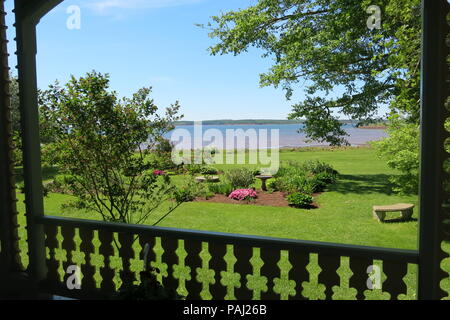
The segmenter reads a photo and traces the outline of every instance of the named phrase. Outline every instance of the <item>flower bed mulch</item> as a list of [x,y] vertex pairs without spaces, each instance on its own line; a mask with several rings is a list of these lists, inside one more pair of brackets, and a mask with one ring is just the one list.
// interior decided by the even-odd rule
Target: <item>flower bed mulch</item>
[[[200,202],[220,203],[235,204],[244,204],[265,206],[284,207],[290,207],[287,200],[285,198],[285,194],[281,192],[276,192],[270,193],[261,191],[257,191],[257,198],[251,201],[239,201],[231,199],[226,196],[221,194],[217,194],[212,197],[208,199],[202,198],[196,198],[195,201]],[[310,208],[317,208],[319,207],[317,203],[313,203]],[[319,193],[312,196],[315,197],[319,195]]]

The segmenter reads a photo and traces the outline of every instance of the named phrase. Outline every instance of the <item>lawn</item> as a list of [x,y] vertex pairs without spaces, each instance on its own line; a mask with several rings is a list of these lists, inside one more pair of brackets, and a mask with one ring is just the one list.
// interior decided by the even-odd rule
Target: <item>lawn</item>
[[[392,223],[380,223],[372,218],[372,206],[404,202],[418,204],[418,196],[401,196],[392,192],[388,179],[394,172],[386,166],[385,162],[377,157],[375,151],[370,148],[347,148],[345,149],[309,149],[305,151],[282,151],[280,157],[282,161],[292,160],[301,161],[312,159],[318,159],[332,165],[340,174],[340,179],[325,192],[316,198],[315,202],[319,204],[319,208],[310,210],[285,207],[276,207],[249,205],[195,202],[184,203],[158,225],[160,226],[276,237],[384,247],[408,249],[417,249],[418,207],[414,208],[413,221]],[[62,210],[60,206],[68,200],[70,196],[58,194],[50,194],[45,199],[45,212],[49,215],[90,219],[100,218],[92,213]],[[158,211],[146,223],[151,224],[160,218]],[[22,247],[25,243],[25,230],[21,227]],[[414,270],[408,276],[410,284],[414,282]],[[231,165],[216,165],[220,169],[227,169]],[[19,209],[22,214],[24,210],[23,203],[19,201]],[[450,271],[450,265],[447,258],[444,268]],[[414,297],[414,291],[408,293],[409,298]],[[446,280],[445,287],[450,287],[450,283]],[[50,178],[52,173],[47,173],[45,178]],[[447,243],[444,248],[448,251],[449,247]],[[18,198],[23,199],[21,193]],[[394,213],[389,217],[395,217]],[[336,293],[339,299],[340,294]]]

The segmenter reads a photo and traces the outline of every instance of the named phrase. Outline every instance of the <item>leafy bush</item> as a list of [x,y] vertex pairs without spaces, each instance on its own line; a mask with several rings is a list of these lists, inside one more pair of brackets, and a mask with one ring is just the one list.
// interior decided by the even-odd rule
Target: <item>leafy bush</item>
[[281,167],[275,176],[275,178],[268,182],[268,187],[270,191],[281,191],[291,193],[299,192],[305,194],[311,194],[324,191],[328,185],[336,182],[338,173],[333,167],[326,163],[316,160],[312,161],[307,161],[304,163],[289,161]]
[[235,168],[225,172],[225,178],[231,185],[233,189],[245,188],[249,188],[255,181],[255,179],[254,175],[252,171],[246,168]]
[[189,202],[195,200],[195,198],[200,197],[207,197],[209,191],[205,184],[196,182],[194,178],[195,177],[191,176],[174,192],[174,199],[178,202],[176,203]]
[[300,208],[306,208],[310,207],[310,206],[313,201],[313,197],[309,195],[298,192],[291,194],[286,198],[289,204],[289,205]]
[[198,174],[202,173],[204,166],[200,164],[192,163],[194,164],[185,164],[184,167],[185,172],[189,173],[190,174]]
[[283,187],[283,180],[279,178],[274,178],[276,179],[269,180],[268,184],[267,182],[267,187],[269,191],[282,191]]
[[178,203],[189,202],[193,201],[196,197],[195,192],[194,193],[192,189],[179,189],[174,192],[174,197],[177,202]]
[[233,190],[233,188],[231,184],[226,182],[220,182],[218,183],[212,183],[208,184],[208,187],[209,191],[215,194],[222,194],[226,196],[228,196]]
[[290,192],[299,192],[307,194],[311,194],[316,191],[315,190],[315,186],[314,181],[305,175],[296,175],[298,176],[287,177],[287,186],[288,186],[285,191]]
[[315,178],[320,181],[327,185],[335,183],[337,180],[337,174],[335,174],[327,172],[322,172],[315,175]]
[[247,200],[251,200],[256,198],[257,196],[257,194],[255,190],[251,189],[240,189],[233,191],[228,197],[232,199],[240,201]]
[[200,172],[205,175],[214,175],[218,174],[218,170],[216,168],[208,166],[205,166],[200,169]]
[[254,176],[261,175],[261,170],[259,169],[255,169],[252,171]]
[[318,160],[308,160],[301,165],[301,168],[307,172],[311,173],[315,175],[323,173],[328,173],[326,174],[337,176],[338,172],[330,165],[324,162],[322,162]]
[[390,168],[398,170],[401,174],[391,176],[389,180],[396,186],[392,189],[401,194],[417,194],[419,185],[419,146],[420,134],[419,127],[415,124],[411,124],[398,120],[392,120],[388,130],[389,136],[381,140],[372,143],[376,149],[379,157],[387,161],[387,164]]
[[172,169],[176,168],[176,164],[172,161],[171,153],[155,153],[153,156],[152,160],[150,162],[150,166],[154,168],[157,168],[161,170],[165,170]]

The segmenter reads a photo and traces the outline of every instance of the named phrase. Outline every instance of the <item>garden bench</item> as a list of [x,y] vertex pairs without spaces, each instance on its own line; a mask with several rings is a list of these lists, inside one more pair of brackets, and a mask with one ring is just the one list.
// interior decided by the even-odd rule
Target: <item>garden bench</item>
[[398,204],[382,206],[373,206],[373,217],[381,222],[385,220],[386,213],[389,212],[401,212],[402,218],[404,220],[410,220],[413,213],[414,204],[410,204],[400,203]]
[[195,178],[195,180],[198,182],[219,182],[220,180],[221,179],[217,176],[200,176]]

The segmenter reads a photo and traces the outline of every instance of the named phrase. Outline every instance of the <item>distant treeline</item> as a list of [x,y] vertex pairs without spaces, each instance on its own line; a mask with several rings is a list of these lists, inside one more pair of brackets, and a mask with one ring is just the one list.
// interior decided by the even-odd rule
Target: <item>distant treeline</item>
[[[221,120],[208,120],[202,121],[202,125],[260,125],[283,124],[301,124],[305,121],[301,120],[284,120],[264,119],[260,119],[256,120],[252,119],[234,120],[223,119]],[[193,125],[195,121],[177,121],[173,124],[177,126],[186,125]],[[340,123],[356,123],[355,121],[349,120],[341,120]]]

